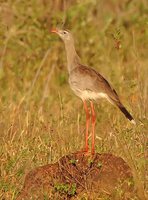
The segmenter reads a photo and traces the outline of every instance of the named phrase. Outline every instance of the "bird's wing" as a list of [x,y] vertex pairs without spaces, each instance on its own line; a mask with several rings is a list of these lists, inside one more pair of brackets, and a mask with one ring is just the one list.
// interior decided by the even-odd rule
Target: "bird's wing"
[[74,69],[73,69],[70,75],[71,83],[73,84],[81,90],[83,91],[85,90],[89,90],[94,92],[103,93],[107,94],[111,101],[112,100],[114,102],[120,102],[119,98],[116,92],[108,82],[103,76],[93,69],[83,65],[77,65],[79,66]]

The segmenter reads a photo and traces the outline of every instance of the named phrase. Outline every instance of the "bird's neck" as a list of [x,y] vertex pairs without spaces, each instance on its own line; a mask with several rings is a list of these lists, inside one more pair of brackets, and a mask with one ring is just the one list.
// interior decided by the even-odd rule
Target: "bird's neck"
[[67,56],[67,58],[68,72],[70,73],[73,69],[77,67],[77,66],[80,62],[80,59],[75,49],[74,42],[70,43],[66,42],[68,43],[65,43],[65,47]]

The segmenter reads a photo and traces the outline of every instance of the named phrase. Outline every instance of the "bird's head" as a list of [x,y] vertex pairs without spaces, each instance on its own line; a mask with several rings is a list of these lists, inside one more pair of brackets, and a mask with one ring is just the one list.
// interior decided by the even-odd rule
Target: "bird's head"
[[60,37],[65,43],[69,41],[73,40],[72,34],[68,31],[67,30],[53,29],[52,28],[51,32],[54,33],[58,34]]

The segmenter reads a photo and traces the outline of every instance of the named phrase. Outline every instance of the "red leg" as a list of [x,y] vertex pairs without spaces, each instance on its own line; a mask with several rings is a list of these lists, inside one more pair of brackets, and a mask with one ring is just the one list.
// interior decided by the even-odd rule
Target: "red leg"
[[86,128],[85,141],[85,151],[88,152],[88,132],[89,128],[90,116],[89,111],[87,106],[86,101],[83,101],[84,107],[86,114]]
[[91,109],[92,123],[92,146],[91,153],[94,154],[95,154],[95,130],[96,118],[96,114],[95,114],[93,102],[91,100],[90,105],[91,105]]

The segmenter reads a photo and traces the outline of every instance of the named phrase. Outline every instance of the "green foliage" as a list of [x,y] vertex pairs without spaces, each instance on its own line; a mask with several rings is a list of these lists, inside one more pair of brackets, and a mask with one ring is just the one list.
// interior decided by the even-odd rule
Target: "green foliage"
[[97,166],[100,170],[102,167],[102,163],[100,162],[98,162]]
[[78,161],[79,160],[71,159],[70,162],[71,164],[76,165],[76,164]]
[[57,191],[61,194],[66,194],[72,196],[74,196],[76,193],[76,184],[68,185],[70,184],[56,184],[54,187],[56,191]]
[[92,167],[92,165],[94,161],[94,160],[90,158],[88,161],[89,168],[90,167]]

